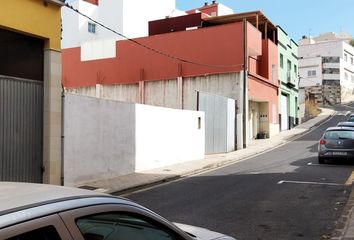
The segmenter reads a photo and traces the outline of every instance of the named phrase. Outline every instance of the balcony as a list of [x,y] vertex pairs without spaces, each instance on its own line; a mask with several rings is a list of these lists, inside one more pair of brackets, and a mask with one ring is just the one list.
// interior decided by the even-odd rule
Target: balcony
[[297,85],[298,79],[298,77],[293,73],[289,71],[287,73],[287,85],[289,88],[293,88]]

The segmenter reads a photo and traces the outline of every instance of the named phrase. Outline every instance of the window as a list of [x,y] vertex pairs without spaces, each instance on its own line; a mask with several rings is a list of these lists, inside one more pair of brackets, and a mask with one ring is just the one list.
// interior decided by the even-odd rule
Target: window
[[96,24],[90,23],[89,21],[88,26],[88,32],[91,33],[96,33]]
[[340,58],[338,57],[322,57],[322,62],[325,63],[338,63],[340,62]]
[[287,68],[288,72],[291,72],[292,66],[291,61],[289,60],[287,60]]
[[344,55],[344,61],[348,62],[346,61],[348,61],[348,56],[345,52]]
[[76,221],[76,223],[85,240],[99,239],[112,240],[175,240],[179,239],[175,233],[160,224],[150,221],[143,217],[127,213],[117,212],[108,213],[93,215],[81,218]]
[[275,80],[276,76],[276,73],[275,75],[276,71],[276,65],[272,64],[272,74],[271,79],[272,77],[272,82],[276,82],[276,78]]
[[349,77],[347,72],[345,72],[345,80],[348,80]]
[[332,130],[334,131],[330,131],[326,132],[324,138],[327,139],[333,140],[344,139],[354,139],[354,132],[352,131],[340,131]]
[[284,55],[280,54],[280,67],[283,68],[283,56]]
[[297,65],[294,64],[294,72],[297,77]]
[[354,61],[352,56],[351,59],[351,65],[354,65]]
[[47,226],[49,227],[46,227],[38,229],[13,237],[6,239],[9,240],[61,240],[61,239],[58,233],[55,228],[56,227],[51,226]]
[[309,70],[308,73],[308,77],[315,77],[316,75],[316,70]]
[[323,69],[322,73],[325,74],[338,74],[340,73],[340,69],[338,68],[323,68]]

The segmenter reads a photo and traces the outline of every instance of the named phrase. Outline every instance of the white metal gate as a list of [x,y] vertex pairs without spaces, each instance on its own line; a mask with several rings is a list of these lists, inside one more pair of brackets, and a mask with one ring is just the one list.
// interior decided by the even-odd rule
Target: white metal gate
[[234,151],[236,148],[236,100],[224,97],[202,92],[198,92],[198,111],[205,111],[205,148],[206,154],[219,153]]

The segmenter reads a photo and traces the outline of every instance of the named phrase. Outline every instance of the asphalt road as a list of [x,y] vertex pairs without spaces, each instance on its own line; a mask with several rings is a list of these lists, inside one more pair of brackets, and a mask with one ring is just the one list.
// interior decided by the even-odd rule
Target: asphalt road
[[[317,144],[325,128],[336,125],[336,123],[345,119],[344,114],[340,113],[316,129],[296,140],[276,149],[248,160],[205,173],[128,195],[127,197],[153,210],[171,221],[201,226],[233,236],[239,240],[277,240],[306,239],[310,240],[325,239],[331,234],[349,196],[351,190],[350,186],[345,184],[354,169],[354,165],[337,161],[322,165],[317,165]],[[341,111],[348,111],[347,107],[337,107]]]

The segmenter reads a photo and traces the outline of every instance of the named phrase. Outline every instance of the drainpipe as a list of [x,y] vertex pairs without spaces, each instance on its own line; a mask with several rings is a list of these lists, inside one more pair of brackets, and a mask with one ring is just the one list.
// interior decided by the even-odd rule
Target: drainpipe
[[62,87],[61,104],[61,176],[60,174],[61,182],[62,187],[64,184],[64,137],[64,123],[65,105],[64,107],[65,91],[63,84]]
[[247,75],[248,70],[247,57],[247,22],[245,18],[243,20],[243,148],[246,148],[247,144],[247,121],[246,110],[247,104],[247,87],[248,73]]

